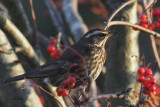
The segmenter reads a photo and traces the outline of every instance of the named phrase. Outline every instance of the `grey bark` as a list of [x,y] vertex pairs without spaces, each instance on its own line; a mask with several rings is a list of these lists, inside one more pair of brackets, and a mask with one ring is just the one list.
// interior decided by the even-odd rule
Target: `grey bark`
[[[39,99],[34,90],[32,87],[28,87],[24,90],[21,90],[21,87],[24,87],[24,79],[23,81],[19,81],[12,84],[3,84],[2,82],[6,79],[13,76],[19,75],[24,73],[24,70],[21,64],[17,64],[13,62],[18,60],[18,58],[15,53],[10,54],[0,53],[0,79],[1,83],[0,90],[0,102],[3,107],[34,107],[39,106],[37,107],[42,107],[42,104],[41,104]],[[12,49],[12,48],[9,42],[4,33],[0,29],[0,36],[1,34],[0,41],[0,46],[5,49]]]
[[63,6],[62,10],[65,17],[66,21],[70,28],[71,33],[74,35],[74,40],[77,41],[81,38],[82,35],[88,31],[88,30],[87,26],[86,26],[78,12],[78,8],[77,4],[78,4],[77,0],[63,0]]
[[3,4],[7,9],[8,11],[8,13],[11,19],[14,23],[27,38],[31,37],[32,33],[32,29],[29,22],[24,10],[23,6],[21,2],[21,0],[0,0],[1,4],[2,2]]
[[[136,72],[138,68],[139,57],[138,38],[138,32],[133,30],[131,27],[123,26],[118,26],[111,29],[118,32],[118,34],[110,38],[108,43],[108,47],[107,64],[106,63],[107,68],[107,72],[105,77],[104,88],[105,93],[109,93],[116,92],[122,89],[129,87],[133,87],[133,90],[138,92],[140,87],[139,88],[139,84],[136,84]],[[135,3],[133,4],[128,6],[121,11],[116,18],[116,20],[126,21],[132,23],[136,23],[137,21],[137,3]],[[123,1],[108,0],[107,2],[118,6],[122,5]],[[112,106],[122,105],[123,104],[124,106],[124,101],[120,101],[116,100],[116,101],[111,102]],[[132,94],[134,93],[130,93],[129,96],[132,97]],[[113,10],[113,6],[109,8],[112,8]],[[131,101],[131,103],[135,103],[133,102]]]

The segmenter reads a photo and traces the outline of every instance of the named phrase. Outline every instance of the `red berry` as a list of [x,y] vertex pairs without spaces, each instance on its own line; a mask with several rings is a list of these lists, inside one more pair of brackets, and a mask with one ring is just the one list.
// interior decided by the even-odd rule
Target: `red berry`
[[153,77],[151,77],[149,81],[151,85],[152,83],[152,85],[156,84],[156,79]]
[[55,45],[56,44],[56,40],[52,39],[50,40],[50,44]]
[[58,49],[54,52],[51,52],[50,57],[54,59],[58,59],[62,54],[62,51]]
[[58,57],[62,56],[62,52],[59,48],[58,50],[57,48],[56,53]]
[[147,88],[145,87],[143,91],[143,92],[145,95],[149,95],[150,96],[151,91]]
[[56,52],[52,52],[50,55],[51,58],[56,59],[57,59]]
[[152,85],[148,88],[152,91],[155,91],[156,90],[156,86],[154,85]]
[[156,91],[154,91],[150,92],[154,95],[156,95]]
[[53,46],[48,46],[47,51],[50,53],[55,51],[57,49]]
[[139,75],[137,79],[138,82],[142,83],[145,79],[146,78],[142,75]]
[[160,24],[160,18],[159,16],[158,21]]
[[149,26],[148,29],[152,31],[155,30],[153,28]]
[[138,69],[138,73],[139,75],[143,75],[145,72],[145,68],[142,68],[142,67]]
[[154,16],[158,16],[158,12],[157,9],[154,9],[152,12],[153,17]]
[[74,77],[69,77],[68,80],[68,85],[67,83],[68,87],[73,88],[75,86],[76,80]]
[[151,77],[152,75],[152,70],[150,69],[146,69],[145,74],[146,77]]
[[152,28],[154,30],[155,29],[155,25],[154,24],[150,24],[148,28]]
[[148,28],[148,24],[142,24],[142,28],[143,27],[147,29]]
[[146,80],[143,80],[142,85],[143,83],[144,87],[150,87],[152,85],[150,84],[148,79],[144,79]]
[[64,80],[62,83],[62,86],[68,86],[66,85],[70,82],[68,80]]
[[56,88],[58,89],[56,91],[58,96],[68,96],[69,95],[68,90],[60,88]]
[[62,96],[68,96],[69,94],[67,89],[63,89],[62,92]]
[[[137,23],[135,24],[141,26],[141,23]],[[138,29],[133,27],[133,30],[137,30]]]
[[157,17],[160,17],[160,9],[157,9],[157,15],[158,13]]
[[143,13],[140,17],[141,21],[143,19],[147,19],[146,15],[144,14]]
[[62,93],[63,89],[61,88],[57,88],[56,91],[58,96],[62,96],[63,92]]
[[148,24],[148,20],[147,19],[143,19],[139,22],[143,24]]
[[40,101],[43,106],[45,102],[42,96],[38,95]]
[[160,23],[159,22],[155,22],[154,24],[156,29],[159,29],[160,27]]

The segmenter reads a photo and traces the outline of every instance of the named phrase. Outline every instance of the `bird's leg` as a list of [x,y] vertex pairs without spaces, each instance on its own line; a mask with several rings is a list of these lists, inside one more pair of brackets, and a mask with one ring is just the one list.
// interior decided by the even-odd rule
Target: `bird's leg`
[[79,86],[78,91],[78,96],[80,96],[76,98],[84,97],[83,98],[83,99],[84,100],[80,101],[77,99],[78,100],[74,102],[77,102],[78,105],[81,105],[87,103],[90,99],[91,94],[90,89],[91,89],[92,77],[90,76],[89,75],[87,80],[88,84],[86,89],[85,86]]
[[86,90],[88,94],[89,95],[90,95],[90,91],[92,82],[93,80],[91,76],[88,76],[88,80],[87,78],[88,83],[87,90]]

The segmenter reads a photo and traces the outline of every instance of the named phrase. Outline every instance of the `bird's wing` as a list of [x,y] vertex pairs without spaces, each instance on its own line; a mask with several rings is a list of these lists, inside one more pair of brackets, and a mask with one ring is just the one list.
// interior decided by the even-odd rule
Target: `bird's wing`
[[65,67],[69,66],[69,63],[67,62],[65,62],[61,60],[49,60],[48,62],[41,66],[30,72],[25,74],[26,78],[38,78],[51,76],[55,75],[60,72],[65,72],[65,70],[66,72]]
[[[81,66],[75,64],[77,64],[78,64],[82,63],[82,59],[76,54],[71,50],[69,48],[68,51],[67,49],[59,59],[55,60],[52,59],[47,62],[43,65],[37,68],[32,71],[26,73],[15,77],[10,78],[4,81],[5,83],[10,82],[11,82],[24,79],[25,78],[29,79],[30,78],[42,78],[52,76],[56,76],[58,74],[63,74],[63,73],[68,71],[70,68],[70,71],[74,72],[75,71],[77,72],[81,70],[80,68],[82,68]],[[74,66],[71,65],[74,64],[76,65],[72,65]]]
[[65,71],[64,67],[68,65],[68,63],[65,63],[61,61],[57,60],[51,60],[49,61],[43,65],[35,69],[34,70],[21,75],[15,76],[17,77],[12,77],[6,80],[4,80],[4,83],[7,83],[20,80],[27,78],[25,79],[38,78],[42,78],[50,76],[55,75],[59,72],[61,72]]

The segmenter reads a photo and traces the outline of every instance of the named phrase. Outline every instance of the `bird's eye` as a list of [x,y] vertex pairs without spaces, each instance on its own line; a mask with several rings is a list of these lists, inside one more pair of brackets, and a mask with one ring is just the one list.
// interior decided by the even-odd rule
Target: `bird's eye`
[[106,34],[102,33],[100,33],[99,36],[106,36]]

